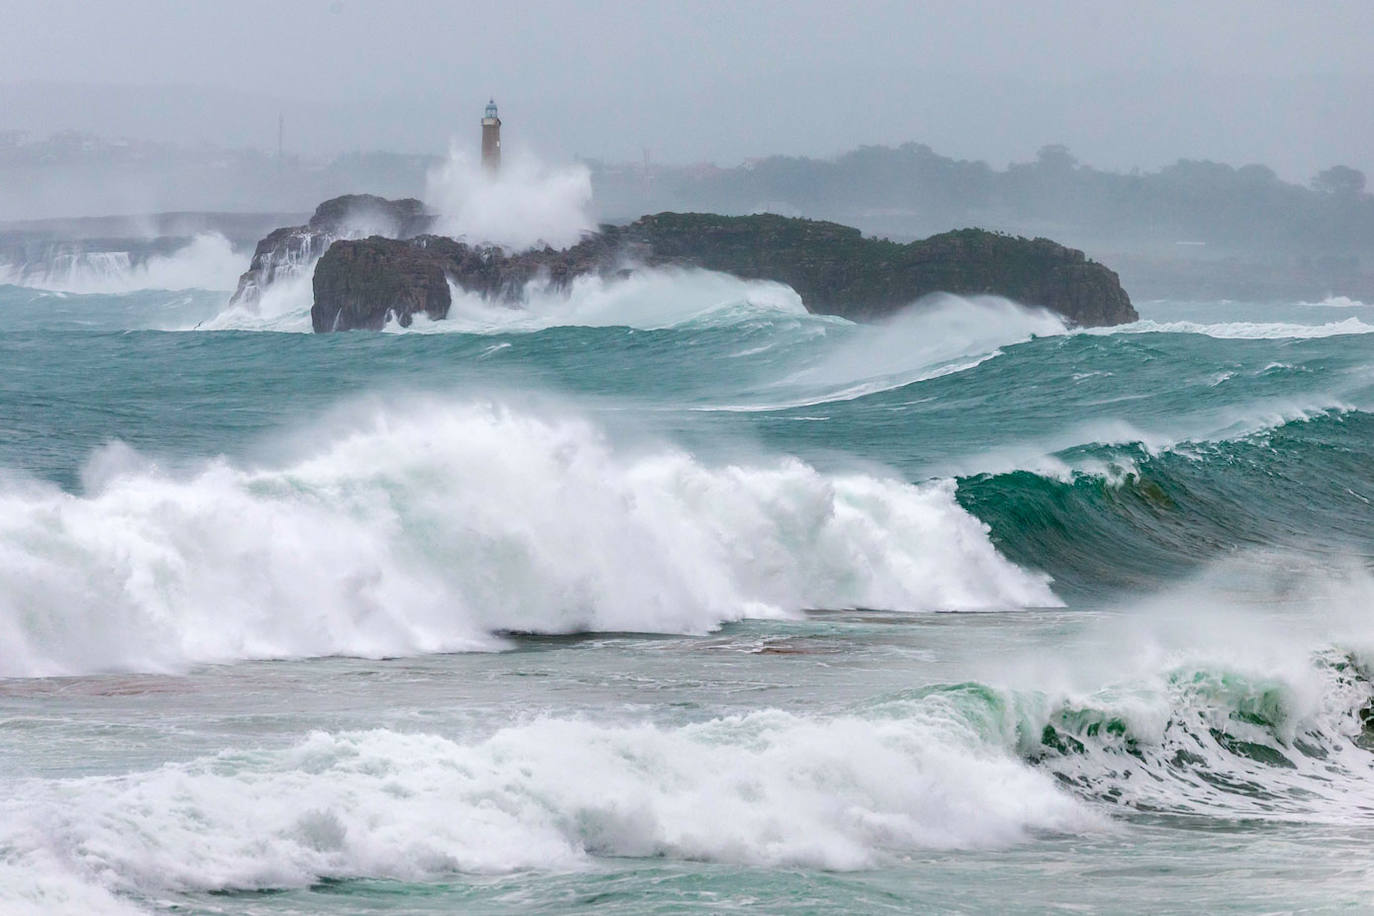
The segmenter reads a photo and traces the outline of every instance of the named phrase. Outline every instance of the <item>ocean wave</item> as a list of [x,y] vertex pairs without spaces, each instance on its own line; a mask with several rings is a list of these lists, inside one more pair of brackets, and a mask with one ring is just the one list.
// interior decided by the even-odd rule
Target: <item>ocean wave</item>
[[998,548],[1015,562],[1033,562],[1053,575],[1061,594],[1101,594],[1115,589],[1152,590],[1188,573],[1210,559],[1247,546],[1266,545],[1327,554],[1374,551],[1374,537],[1363,520],[1374,479],[1361,456],[1374,416],[1358,409],[1275,416],[1274,423],[1232,438],[1151,443],[1136,441],[1127,429],[1113,444],[1111,435],[1038,458],[1033,454],[991,456],[998,469],[959,477],[959,503],[991,526]]
[[828,349],[807,360],[807,364],[749,393],[751,397],[742,403],[702,406],[694,409],[751,412],[796,408],[855,399],[971,369],[1003,354],[1001,349],[1039,337],[1057,336],[1066,333],[1065,320],[1047,311],[1025,307],[1001,297],[939,294],[925,297],[884,321],[854,325]]
[[261,331],[291,333],[313,333],[310,311],[313,305],[313,276],[314,264],[310,264],[302,270],[268,284],[254,301],[228,304],[210,319],[190,324],[180,324],[166,329],[171,330],[215,331]]
[[518,303],[495,302],[451,284],[452,305],[447,319],[436,322],[420,319],[409,330],[423,332],[500,333],[535,331],[553,327],[629,327],[645,330],[672,328],[703,328],[811,318],[796,292],[786,285],[769,281],[743,280],[727,274],[697,269],[639,268],[622,277],[580,276],[565,288],[553,288],[545,280],[528,283]]
[[1163,672],[1151,682],[1113,688],[1092,696],[1057,702],[1048,709],[1044,729],[1025,744],[1026,759],[1053,773],[1079,796],[1149,814],[1340,823],[1374,821],[1374,807],[1353,803],[1374,762],[1369,753],[1374,736],[1366,722],[1374,718],[1374,702],[1367,668],[1358,657],[1332,649],[1313,658],[1314,677],[1291,678],[1255,669],[1182,665]]
[[[1053,670],[1070,672],[1069,686],[1051,691],[1019,689],[1011,695],[1032,727],[1021,732],[1020,756],[1050,773],[1077,796],[1134,815],[1369,825],[1374,819],[1364,786],[1374,765],[1374,669],[1367,623],[1374,578],[1359,556],[1315,555],[1305,550],[1251,549],[1229,554],[1200,572],[1149,597],[1133,599],[1127,612],[1101,619],[1058,648]],[[1055,684],[1050,666],[1033,661],[1015,677],[1022,684]]]
[[[742,280],[726,274],[696,269],[640,268],[620,277],[580,276],[565,288],[557,288],[542,280],[529,282],[517,303],[493,300],[450,283],[451,306],[447,318],[435,322],[420,314],[407,329],[392,321],[384,330],[391,333],[432,334],[497,334],[533,332],[558,327],[627,327],[644,330],[720,327],[802,320],[819,325],[846,321],[809,315],[795,292],[781,283]],[[228,306],[212,320],[195,325],[195,330],[239,330],[311,333],[313,266],[299,275],[270,285],[256,304]]]
[[871,607],[916,611],[1058,604],[1046,577],[1012,565],[997,555],[982,524],[956,505],[952,481],[917,486],[869,475],[824,474],[794,458],[764,458],[751,465],[711,466],[674,447],[623,451],[587,421],[515,412],[499,405],[430,403],[353,422],[276,468],[239,467],[219,459],[188,475],[169,475],[126,447],[107,447],[86,467],[84,495],[10,481],[0,492],[0,676],[34,676],[114,670],[173,670],[198,662],[340,654],[373,656],[497,648],[496,630],[702,632],[747,616],[786,616],[808,607]]
[[[1054,431],[997,444],[924,465],[922,470],[935,477],[968,477],[1026,472],[1069,485],[1081,477],[1093,477],[1115,486],[1138,472],[1138,462],[1173,454],[1192,459],[1222,444],[1259,441],[1273,432],[1319,420],[1365,413],[1345,400],[1331,396],[1309,398],[1272,397],[1199,409],[1150,422],[1126,420],[1107,416],[1070,423]],[[1273,371],[1268,365],[1260,373]]]
[[234,251],[229,240],[219,233],[210,232],[197,235],[182,248],[168,255],[154,255],[135,263],[126,251],[63,254],[43,263],[0,266],[0,282],[53,291],[92,294],[121,294],[147,290],[233,290],[244,266],[243,255]]
[[1339,321],[1315,325],[1281,322],[1252,322],[1246,321],[1211,323],[1184,321],[1161,322],[1149,320],[1108,328],[1094,328],[1082,332],[1091,334],[1162,333],[1198,334],[1221,339],[1260,339],[1319,338],[1343,335],[1374,333],[1374,326],[1366,323],[1357,318],[1352,317]]
[[[998,657],[998,680],[936,683],[864,699],[827,714],[764,709],[688,722],[661,722],[537,714],[452,735],[394,730],[316,731],[283,745],[230,748],[194,759],[116,775],[14,780],[0,806],[0,868],[10,902],[112,901],[117,904],[189,893],[310,887],[322,880],[442,881],[457,876],[594,869],[608,856],[843,871],[885,867],[932,850],[999,849],[1049,834],[1089,836],[1112,832],[1120,819],[1217,818],[1368,826],[1374,819],[1364,788],[1374,759],[1374,696],[1366,655],[1312,640],[1329,622],[1316,615],[1305,624],[1202,604],[1163,615],[1142,608],[1057,637],[1054,651]],[[1359,604],[1369,596],[1365,580],[1339,598]],[[1206,599],[1196,590],[1172,598]]]
[[1364,302],[1341,295],[1332,295],[1319,302],[1304,302],[1299,304],[1309,307],[1340,308],[1368,308],[1369,306]]
[[121,896],[155,896],[174,892],[306,887],[321,880],[366,877],[416,881],[463,874],[587,868],[595,857],[657,857],[741,864],[850,870],[871,867],[919,850],[1001,847],[1041,832],[1100,832],[1105,821],[1006,750],[1004,736],[979,734],[981,723],[967,720],[942,697],[931,697],[921,708],[902,715],[813,717],[768,710],[685,725],[619,724],[551,717],[506,727],[485,738],[465,739],[384,730],[312,734],[287,749],[234,751],[121,776],[21,783],[0,805],[0,855],[25,873],[7,892],[40,883],[87,885]]

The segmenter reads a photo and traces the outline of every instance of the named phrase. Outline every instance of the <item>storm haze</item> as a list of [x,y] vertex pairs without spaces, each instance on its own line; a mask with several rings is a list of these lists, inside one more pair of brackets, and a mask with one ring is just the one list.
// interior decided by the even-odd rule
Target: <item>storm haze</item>
[[1134,6],[1048,0],[1038,3],[696,3],[666,6],[623,3],[377,3],[348,0],[184,4],[146,0],[99,5],[61,0],[11,0],[0,45],[0,128],[41,137],[56,131],[276,152],[279,113],[288,153],[323,158],[358,149],[440,156],[453,138],[467,141],[486,97],[496,96],[507,123],[507,142],[555,160],[576,156],[610,161],[713,162],[726,166],[772,154],[831,156],[863,145],[920,142],[950,157],[986,160],[995,167],[1029,159],[1045,144],[1066,144],[1081,161],[1106,170],[1154,169],[1180,158],[1267,164],[1286,180],[1302,183],[1333,163],[1374,169],[1374,122],[1369,118],[1374,7],[1366,3],[1168,2]]

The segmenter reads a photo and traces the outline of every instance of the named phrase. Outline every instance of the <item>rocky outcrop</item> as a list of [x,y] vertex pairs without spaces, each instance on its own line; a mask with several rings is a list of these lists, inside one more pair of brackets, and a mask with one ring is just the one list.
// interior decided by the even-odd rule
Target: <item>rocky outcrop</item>
[[338,330],[361,329],[381,330],[392,315],[408,328],[416,314],[425,314],[436,320],[446,317],[450,304],[448,274],[454,263],[454,249],[467,247],[440,237],[422,237],[408,242],[377,236],[364,241],[335,243],[316,267],[313,282],[315,302],[311,312],[313,330],[318,333]]
[[728,217],[703,214],[663,213],[642,218],[620,231],[626,239],[651,250],[655,260],[694,265],[747,278],[779,281],[794,288],[810,311],[864,321],[886,317],[928,293],[995,294],[1026,304],[1046,307],[1085,327],[1128,323],[1139,319],[1115,273],[1077,251],[1043,238],[1028,239],[975,229],[956,230],[907,244],[863,237],[860,230],[834,223],[767,215]]
[[509,254],[496,247],[471,245],[427,234],[404,241],[379,237],[334,242],[319,260],[314,277],[313,326],[317,332],[382,327],[392,318],[405,327],[418,312],[436,320],[446,317],[450,305],[449,282],[492,299],[517,304],[531,280],[561,288],[580,275],[622,272],[636,266],[692,266],[785,283],[797,291],[808,310],[860,320],[882,319],[929,293],[994,294],[1053,310],[1079,326],[1101,326],[1135,321],[1138,317],[1115,273],[1074,250],[1045,239],[1024,239],[976,229],[958,230],[907,244],[863,237],[857,229],[833,223],[767,215],[739,217],[663,212],[621,227],[605,226],[573,247]]
[[473,246],[444,237],[427,235],[403,241],[380,237],[336,242],[320,260],[314,272],[314,302],[311,313],[314,331],[380,329],[391,319],[408,328],[415,314],[423,313],[435,321],[446,317],[451,301],[447,281],[492,300],[518,304],[528,284],[537,280],[560,289],[580,275],[609,273],[627,268],[627,258],[640,254],[639,263],[662,263],[626,241],[615,227],[605,227],[576,245],[560,250],[549,248],[512,254],[493,246]]
[[276,229],[258,243],[249,269],[242,275],[230,304],[254,304],[270,284],[281,280],[305,275],[335,241],[377,235],[406,240],[429,230],[433,221],[421,201],[411,198],[394,201],[371,195],[346,195],[321,203],[306,225]]

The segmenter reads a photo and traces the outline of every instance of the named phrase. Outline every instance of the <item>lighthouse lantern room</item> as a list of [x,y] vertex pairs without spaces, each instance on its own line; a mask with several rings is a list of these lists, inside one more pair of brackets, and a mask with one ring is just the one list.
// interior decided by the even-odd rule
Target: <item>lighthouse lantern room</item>
[[500,168],[501,152],[500,131],[501,121],[493,98],[486,106],[482,120],[482,161],[485,168],[489,171],[494,172]]

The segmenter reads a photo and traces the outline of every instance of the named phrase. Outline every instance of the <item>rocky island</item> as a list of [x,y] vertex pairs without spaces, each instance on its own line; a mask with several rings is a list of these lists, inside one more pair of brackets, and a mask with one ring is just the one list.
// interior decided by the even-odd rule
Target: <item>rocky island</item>
[[[976,229],[961,229],[906,244],[866,237],[857,229],[834,223],[766,214],[734,217],[693,213],[659,213],[622,226],[605,225],[568,249],[546,247],[516,253],[427,233],[433,223],[419,202],[353,196],[324,203],[307,226],[278,230],[262,241],[234,299],[248,302],[273,278],[318,256],[313,279],[312,325],[316,332],[381,328],[391,319],[407,327],[418,313],[438,321],[448,316],[451,284],[516,307],[531,281],[561,289],[581,275],[613,275],[641,267],[694,267],[787,284],[797,292],[808,311],[859,320],[880,320],[930,293],[993,294],[1052,310],[1081,327],[1134,322],[1138,317],[1114,272],[1077,251],[1043,238],[1027,239]],[[368,233],[371,223],[383,231]]]

